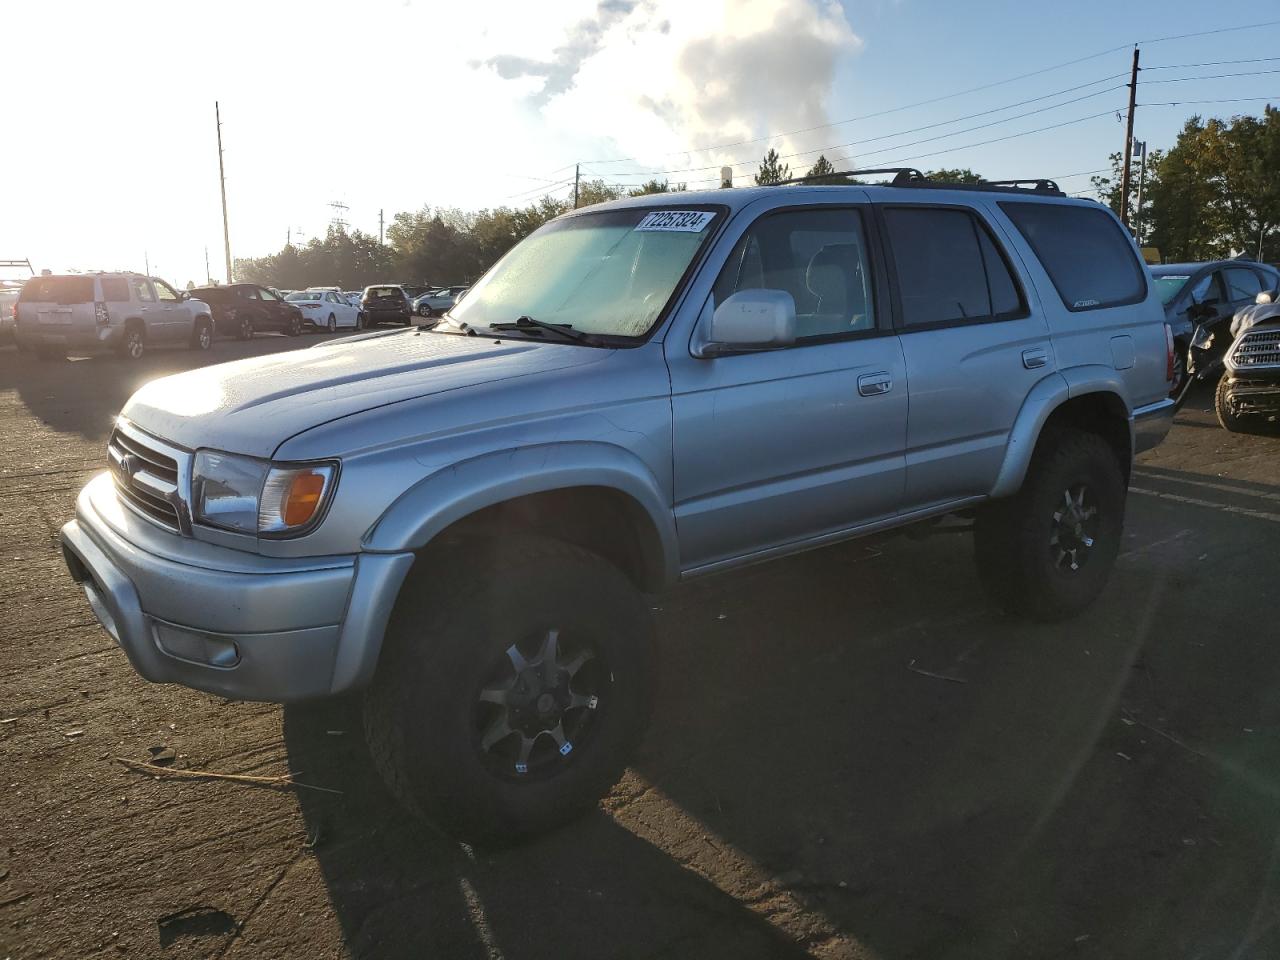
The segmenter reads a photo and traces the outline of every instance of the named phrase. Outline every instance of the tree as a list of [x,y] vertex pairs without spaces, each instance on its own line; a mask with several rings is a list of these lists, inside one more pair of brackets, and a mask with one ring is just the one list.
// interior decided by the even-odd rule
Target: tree
[[609,185],[602,178],[584,182],[579,185],[578,198],[578,208],[622,198],[626,193],[624,188]]
[[805,175],[804,183],[813,184],[847,184],[851,182],[850,178],[841,174],[837,174],[833,164],[821,153],[818,158]]
[[925,175],[931,181],[950,183],[969,184],[981,183],[985,181],[984,177],[968,168],[944,168],[936,170],[927,171]]
[[627,195],[632,197],[673,192],[680,192],[687,189],[687,183],[682,182],[673,186],[665,179],[660,181],[655,178],[630,190]]
[[770,148],[763,158],[758,171],[754,178],[756,185],[763,185],[776,184],[791,178],[790,166],[786,164],[780,164],[778,154],[774,148]]

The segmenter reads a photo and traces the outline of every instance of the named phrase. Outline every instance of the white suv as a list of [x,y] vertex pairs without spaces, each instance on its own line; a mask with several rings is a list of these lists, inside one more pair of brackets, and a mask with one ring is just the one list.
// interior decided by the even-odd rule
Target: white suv
[[37,351],[41,356],[60,357],[65,355],[114,351],[131,360],[139,360],[151,345],[188,344],[192,349],[207,350],[212,345],[213,323],[209,305],[179,292],[162,280],[133,273],[97,273],[43,276],[30,279],[24,286],[17,302],[15,333],[19,348]]

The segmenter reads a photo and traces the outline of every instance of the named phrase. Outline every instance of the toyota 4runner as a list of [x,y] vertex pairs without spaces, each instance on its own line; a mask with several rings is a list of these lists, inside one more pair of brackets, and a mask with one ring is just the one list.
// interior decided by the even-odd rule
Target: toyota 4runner
[[643,596],[677,581],[958,512],[973,514],[980,581],[1000,608],[1038,620],[1072,616],[1102,591],[1120,546],[1132,457],[1162,441],[1171,421],[1172,342],[1156,290],[1127,231],[1106,207],[1065,197],[1051,182],[945,187],[903,170],[890,185],[781,186],[628,199],[573,212],[547,224],[506,254],[434,330],[384,331],[153,380],[128,401],[107,444],[108,470],[86,485],[62,534],[66,563],[99,619],[143,677],[237,698],[290,702],[364,688],[366,736],[390,787],[408,806],[462,838],[500,842],[544,829],[593,805],[621,773],[644,725],[654,674],[651,609]]

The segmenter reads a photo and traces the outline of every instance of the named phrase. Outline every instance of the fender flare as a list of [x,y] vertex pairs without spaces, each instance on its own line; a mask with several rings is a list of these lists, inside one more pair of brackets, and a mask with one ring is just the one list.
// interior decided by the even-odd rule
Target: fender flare
[[1069,400],[1095,393],[1109,394],[1122,404],[1128,423],[1130,451],[1134,449],[1132,408],[1127,400],[1124,382],[1114,369],[1100,365],[1086,365],[1051,373],[1037,383],[1029,392],[1009,433],[1005,457],[990,494],[992,498],[1012,496],[1020,489],[1045,424],[1055,411]]
[[425,477],[404,492],[366,532],[362,549],[372,552],[401,552],[421,549],[450,525],[480,510],[518,497],[575,487],[605,487],[627,496],[639,506],[653,528],[656,556],[646,557],[647,565],[658,567],[656,579],[668,584],[677,579],[679,560],[674,514],[670,500],[647,465],[632,452],[612,444],[589,441],[539,444],[491,452],[447,466]]

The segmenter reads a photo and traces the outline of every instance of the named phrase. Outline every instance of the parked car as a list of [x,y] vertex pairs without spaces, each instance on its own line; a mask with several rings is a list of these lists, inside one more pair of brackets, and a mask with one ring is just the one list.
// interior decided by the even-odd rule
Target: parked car
[[1193,378],[1215,376],[1232,341],[1231,321],[1237,310],[1252,304],[1259,291],[1274,289],[1280,281],[1280,273],[1267,264],[1244,260],[1221,260],[1201,263],[1160,264],[1149,267],[1155,279],[1175,343],[1175,376],[1172,388],[1173,394],[1184,398]]
[[[385,331],[260,362],[231,364],[154,381],[129,398],[107,446],[111,465],[133,450],[136,470],[117,467],[89,482],[61,536],[69,571],[141,675],[238,699],[293,701],[365,688],[365,727],[374,760],[405,805],[468,841],[507,842],[548,828],[592,807],[624,769],[644,727],[655,675],[650,593],[689,578],[950,515],[972,516],[979,580],[1000,608],[1047,621],[1081,612],[1102,592],[1122,543],[1126,490],[1134,456],[1161,442],[1172,423],[1172,352],[1159,296],[1129,234],[1106,206],[1067,198],[1053,186],[936,185],[909,171],[891,185],[752,188],[630,198],[574,211],[548,223],[507,253],[433,330]],[[167,500],[150,497],[161,474],[191,479]],[[173,409],[195,387],[218,402]],[[395,285],[369,288],[395,302],[405,299]]]
[[383,322],[395,322],[407,325],[411,323],[411,312],[410,301],[402,287],[398,285],[378,285],[366,287],[362,295],[361,306],[368,327]]
[[27,280],[18,299],[15,334],[20,348],[33,350],[45,357],[113,351],[136,361],[152,346],[183,344],[203,351],[211,347],[214,327],[210,305],[180,293],[163,280],[133,273],[97,273],[41,276]]
[[0,345],[12,341],[16,323],[17,303],[24,281],[0,280]]
[[413,312],[420,317],[429,318],[443,314],[453,307],[460,296],[468,289],[466,285],[441,288],[428,292],[414,299],[412,306]]
[[286,299],[289,303],[294,304],[301,310],[304,321],[312,327],[326,330],[331,333],[341,328],[359,329],[362,325],[362,314],[360,309],[351,305],[341,293],[333,290],[310,290],[292,294]]
[[398,284],[404,292],[407,299],[411,302],[418,297],[435,288],[427,284],[411,283]]
[[225,286],[203,287],[190,291],[192,296],[210,305],[214,319],[215,333],[244,340],[251,339],[256,331],[278,331],[294,337],[302,331],[303,313],[296,305],[288,303],[268,288],[252,283],[237,283]]
[[363,290],[348,290],[342,292],[343,295],[351,305],[359,308]]
[[1258,294],[1254,305],[1241,310],[1233,320],[1231,330],[1234,340],[1224,359],[1225,368],[1219,380],[1215,394],[1215,411],[1220,424],[1230,432],[1255,432],[1280,414],[1280,291],[1274,287]]

